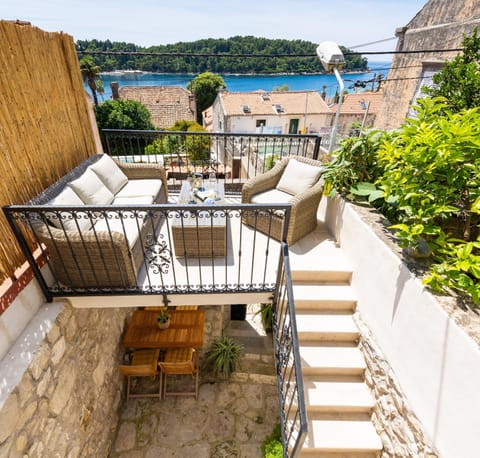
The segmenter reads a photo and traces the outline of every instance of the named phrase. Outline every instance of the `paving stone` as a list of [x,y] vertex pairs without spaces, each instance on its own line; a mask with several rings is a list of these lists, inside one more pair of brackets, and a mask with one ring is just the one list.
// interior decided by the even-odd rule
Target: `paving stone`
[[[264,373],[269,371],[274,374],[273,350],[267,350],[271,344],[271,336],[260,336],[255,327],[242,322],[231,322],[234,329],[226,329],[229,335],[241,334],[242,339],[248,341],[248,331],[254,339],[248,354],[244,353],[242,364],[257,363],[248,367],[252,372],[234,372],[230,379],[226,381],[201,374],[198,401],[191,397],[169,397],[161,401],[150,399],[125,401],[121,408],[120,417],[114,449],[109,458],[157,458],[161,457],[176,458],[261,458],[261,444],[279,421],[278,401],[275,378]],[[126,438],[120,439],[126,425],[135,424],[136,436],[130,435],[128,452],[125,444]],[[254,373],[264,367],[262,373]],[[247,314],[247,320],[253,318]]]

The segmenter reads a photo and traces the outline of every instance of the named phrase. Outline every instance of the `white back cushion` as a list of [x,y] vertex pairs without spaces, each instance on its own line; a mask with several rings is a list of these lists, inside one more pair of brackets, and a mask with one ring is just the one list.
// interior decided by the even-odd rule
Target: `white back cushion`
[[109,155],[104,154],[97,162],[89,167],[93,171],[110,191],[114,195],[128,183],[128,178]]
[[300,162],[294,159],[290,159],[287,164],[279,181],[276,187],[279,190],[295,196],[305,191],[314,185],[318,180],[322,172],[322,168]]
[[85,205],[108,205],[113,202],[114,196],[112,193],[104,184],[96,174],[91,169],[87,168],[85,172],[77,179],[69,183],[69,185],[81,199]]
[[[76,212],[77,218],[74,218],[72,213],[68,212],[47,212],[46,216],[50,223],[54,226],[60,229],[64,229],[70,231],[86,231],[90,229],[95,220],[92,216],[92,220],[85,212]],[[81,206],[85,205],[84,203],[71,187],[66,187],[59,195],[47,203],[47,205],[58,206]]]

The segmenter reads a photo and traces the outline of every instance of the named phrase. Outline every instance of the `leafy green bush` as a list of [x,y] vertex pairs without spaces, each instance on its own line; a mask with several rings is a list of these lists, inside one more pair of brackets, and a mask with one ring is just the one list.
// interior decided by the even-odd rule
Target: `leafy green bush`
[[431,268],[423,282],[437,292],[455,293],[469,298],[476,304],[480,304],[479,228],[480,220],[480,109],[464,109],[453,113],[442,98],[426,98],[418,101],[416,119],[409,119],[396,131],[390,134],[384,134],[373,131],[364,136],[345,140],[333,161],[327,167],[325,178],[329,194],[337,192],[353,200],[367,200],[378,209],[393,223],[400,246],[409,249],[408,253],[430,256]]
[[[145,148],[145,154],[187,154],[189,159],[192,161],[204,162],[210,158],[211,138],[206,135],[181,135],[180,134],[165,134],[155,140]],[[207,132],[204,128],[194,121],[178,121],[168,130],[175,132]]]
[[265,161],[265,171],[271,170],[274,166],[279,159],[280,161],[280,155],[278,154],[270,154],[266,156]]
[[206,355],[206,360],[207,364],[212,370],[215,375],[222,375],[226,380],[235,369],[240,359],[241,353],[243,346],[235,342],[233,338],[225,335],[219,337],[213,341]]
[[378,159],[377,155],[380,145],[390,136],[387,132],[379,130],[372,130],[364,132],[360,137],[351,137],[344,139],[341,143],[340,148],[336,151],[332,161],[327,165],[323,175],[325,182],[325,193],[331,195],[338,193],[352,200],[357,200],[362,198],[363,194],[356,191],[358,184],[366,182],[370,183],[374,183],[381,174],[383,169],[378,165]]
[[95,112],[97,123],[99,129],[130,129],[147,130],[154,129],[151,119],[150,113],[146,107],[141,103],[137,101],[131,100],[117,99],[119,100],[109,100],[95,107]]
[[264,458],[283,458],[283,449],[281,437],[281,431],[279,423],[274,429],[271,435],[266,438],[262,445],[262,452]]
[[448,107],[451,111],[456,112],[466,108],[474,108],[480,106],[480,37],[478,34],[478,28],[476,27],[471,36],[464,35],[462,45],[463,51],[450,61],[446,62],[441,71],[433,75],[434,86],[423,88],[423,91],[432,97],[436,97],[440,96],[445,97]]

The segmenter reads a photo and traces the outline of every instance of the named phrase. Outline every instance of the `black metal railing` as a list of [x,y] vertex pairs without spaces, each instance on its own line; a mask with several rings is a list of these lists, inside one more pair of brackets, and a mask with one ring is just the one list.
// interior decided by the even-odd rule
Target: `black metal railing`
[[282,243],[282,248],[278,271],[277,288],[275,292],[273,306],[273,335],[280,409],[280,415],[284,458],[291,458],[299,456],[301,450],[307,434],[308,425],[304,395],[304,388],[301,368],[293,293],[287,243]]
[[170,182],[185,179],[190,172],[198,172],[206,176],[212,172],[224,180],[227,188],[266,171],[272,167],[274,162],[280,158],[295,155],[319,160],[321,137],[317,135],[236,134],[226,133],[188,132],[147,130],[121,130],[103,129],[102,134],[103,147],[106,153],[127,162],[150,162],[161,163],[166,169]]
[[[4,206],[5,214],[48,300],[58,296],[129,294],[171,294],[253,292],[274,292],[276,285],[276,274],[280,252],[279,240],[285,240],[290,216],[290,205],[219,204],[215,205],[184,205],[92,206],[64,207],[45,205]],[[46,263],[47,272],[38,268],[32,253],[34,249],[40,250],[40,255]]]

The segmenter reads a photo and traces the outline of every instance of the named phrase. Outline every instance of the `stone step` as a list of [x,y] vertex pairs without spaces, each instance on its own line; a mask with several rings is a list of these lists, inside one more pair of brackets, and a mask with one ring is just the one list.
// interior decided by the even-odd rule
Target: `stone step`
[[302,365],[302,374],[305,376],[313,375],[320,376],[341,376],[363,376],[366,368],[365,360],[360,350],[356,347],[328,347],[310,344],[300,343],[299,351]]
[[296,315],[297,331],[300,342],[304,341],[333,342],[356,342],[359,337],[359,331],[353,319],[352,315],[309,313],[300,311]]
[[292,278],[294,282],[350,282],[353,270],[351,264],[345,255],[342,249],[337,246],[334,240],[331,240],[329,234],[324,234],[316,244],[316,250],[310,252],[303,250],[290,250],[290,255]]
[[313,413],[320,413],[332,415],[338,414],[347,416],[351,414],[355,414],[362,413],[371,414],[374,404],[373,398],[366,384],[362,381],[345,381],[341,378],[333,381],[319,380],[319,375],[315,376],[303,376],[306,407],[309,415]]
[[347,284],[293,284],[293,293],[296,311],[307,310],[345,312],[351,312],[355,310],[356,306],[356,297],[353,292],[351,287]]
[[383,448],[381,440],[370,421],[364,420],[321,420],[309,417],[308,426],[309,431],[303,447],[300,456],[307,457],[360,457],[374,456]]
[[341,283],[350,284],[352,276],[352,272],[348,268],[344,269],[332,270],[330,268],[327,270],[320,271],[318,270],[314,270],[304,269],[292,271],[292,281],[295,283]]

